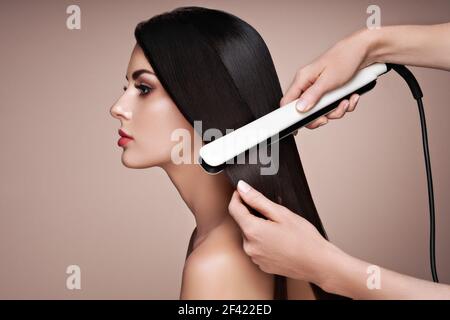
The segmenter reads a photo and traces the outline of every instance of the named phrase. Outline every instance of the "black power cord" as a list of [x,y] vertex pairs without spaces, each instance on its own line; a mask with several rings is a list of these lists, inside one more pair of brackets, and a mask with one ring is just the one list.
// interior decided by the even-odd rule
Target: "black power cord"
[[427,132],[425,116],[422,99],[423,95],[422,91],[416,79],[409,69],[407,69],[404,65],[392,64],[387,64],[388,70],[392,69],[395,71],[405,80],[409,87],[415,100],[417,101],[420,120],[425,163],[427,177],[428,197],[430,216],[430,251],[430,264],[433,282],[439,282],[436,267],[435,242],[435,214],[434,195],[432,177],[430,158],[429,152]]

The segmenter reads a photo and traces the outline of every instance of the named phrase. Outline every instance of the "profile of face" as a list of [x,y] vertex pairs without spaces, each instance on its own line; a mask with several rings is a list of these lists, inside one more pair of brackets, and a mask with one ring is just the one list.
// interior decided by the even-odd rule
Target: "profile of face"
[[124,88],[124,93],[114,104],[110,110],[111,115],[120,121],[120,132],[121,138],[117,143],[123,148],[122,163],[128,168],[146,168],[156,166],[163,166],[171,162],[171,153],[173,148],[178,142],[171,139],[172,133],[178,129],[185,129],[189,131],[191,138],[194,134],[193,128],[179,110],[156,76],[152,67],[146,58],[141,47],[136,44],[131,55],[126,74],[127,84]]

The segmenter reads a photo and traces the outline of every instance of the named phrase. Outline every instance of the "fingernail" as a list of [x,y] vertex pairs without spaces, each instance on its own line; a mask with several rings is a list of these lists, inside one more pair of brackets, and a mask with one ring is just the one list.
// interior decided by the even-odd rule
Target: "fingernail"
[[296,109],[301,112],[304,112],[307,106],[307,101],[301,98],[297,101],[296,105]]
[[355,105],[358,101],[360,96],[359,95],[355,97],[357,98],[354,98],[353,102]]
[[247,193],[251,188],[251,186],[242,180],[239,180],[237,186],[238,190],[244,193]]

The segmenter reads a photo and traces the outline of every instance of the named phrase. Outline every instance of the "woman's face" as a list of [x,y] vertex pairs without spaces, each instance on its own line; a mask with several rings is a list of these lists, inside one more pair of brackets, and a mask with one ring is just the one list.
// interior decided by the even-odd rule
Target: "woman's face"
[[190,123],[186,120],[160,83],[140,46],[136,45],[133,50],[129,63],[126,76],[128,82],[124,89],[124,93],[110,109],[111,115],[120,121],[120,130],[133,139],[121,138],[118,143],[123,148],[122,163],[128,168],[145,168],[155,166],[162,166],[171,161],[171,149],[180,142],[171,140],[171,136],[173,131],[180,128],[187,129],[192,137],[193,129]]

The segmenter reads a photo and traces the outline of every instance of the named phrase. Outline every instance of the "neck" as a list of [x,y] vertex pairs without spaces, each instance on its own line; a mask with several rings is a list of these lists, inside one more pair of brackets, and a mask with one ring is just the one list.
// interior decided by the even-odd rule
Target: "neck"
[[193,214],[197,225],[197,238],[202,238],[222,222],[228,217],[228,204],[234,191],[232,186],[225,174],[223,172],[215,175],[211,175],[207,173],[201,168],[199,164],[178,164],[168,163],[162,167],[169,177],[185,202]]

